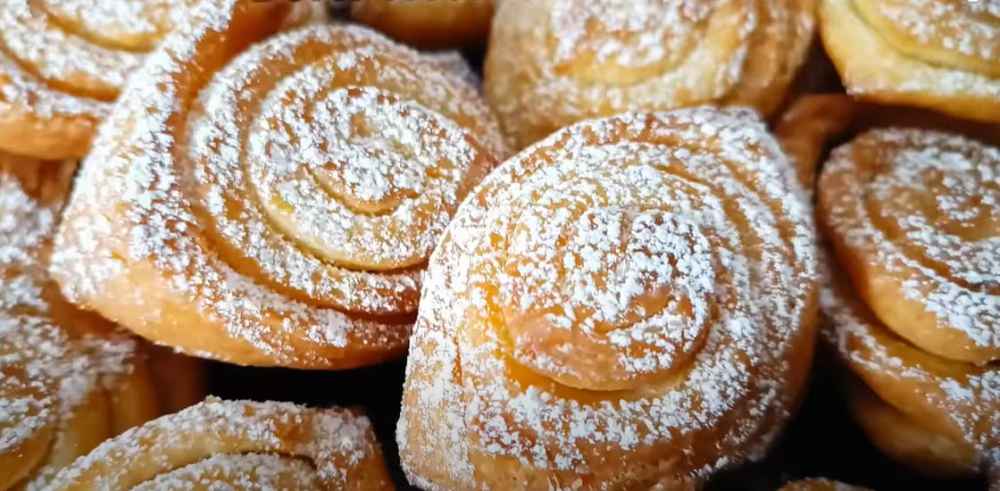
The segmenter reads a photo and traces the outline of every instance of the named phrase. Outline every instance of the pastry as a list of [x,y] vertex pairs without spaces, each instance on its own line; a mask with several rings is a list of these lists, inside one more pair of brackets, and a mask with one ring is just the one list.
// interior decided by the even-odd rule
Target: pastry
[[54,491],[83,489],[136,490],[244,489],[249,490],[393,490],[378,443],[367,418],[351,411],[336,409],[309,409],[287,403],[265,403],[242,401],[227,401],[212,398],[181,412],[157,419],[105,442],[58,474],[50,489]]
[[829,140],[844,133],[850,127],[858,111],[857,106],[848,98],[840,94],[811,94],[795,99],[777,120],[774,131],[782,146],[789,155],[795,166],[799,180],[811,196],[815,188],[818,170],[825,146]]
[[719,469],[761,457],[797,405],[812,357],[817,311],[814,226],[787,158],[752,110],[698,108],[662,113],[633,113],[583,122],[557,132],[504,163],[463,203],[431,259],[408,358],[401,416],[397,429],[402,465],[412,483],[425,489],[639,489],[694,487]]
[[967,476],[1000,464],[1000,371],[996,363],[980,366],[965,362],[945,359],[920,350],[895,334],[858,300],[853,297],[845,280],[838,277],[833,287],[824,290],[822,308],[829,325],[823,335],[853,375],[848,384],[849,406],[853,415],[874,443],[888,455],[922,473],[946,477]]
[[962,118],[1000,123],[1000,5],[994,0],[970,1],[946,0],[821,0],[820,21],[823,42],[849,93],[860,98],[887,104],[909,105],[934,109]]
[[387,0],[356,0],[351,2],[350,13],[352,19],[372,27],[399,41],[425,49],[436,49],[484,44],[489,32],[494,9],[494,0],[433,0],[411,1]]
[[[98,125],[110,113],[112,104],[124,86],[129,75],[136,70],[167,34],[187,23],[199,0],[116,0],[112,2],[96,2],[81,0],[6,0],[0,3],[0,151],[47,159],[81,158],[89,149]],[[261,17],[283,19],[311,1],[294,8],[292,3],[281,0],[269,2],[250,2]],[[294,19],[305,20],[305,16],[297,15]]]
[[710,103],[725,105],[750,105],[766,115],[778,108],[813,39],[815,0],[646,0],[627,2],[607,0],[504,0],[498,6],[484,69],[486,96],[498,114],[504,130],[521,148],[564,126],[579,120],[633,110],[652,111]]
[[[105,320],[79,311],[62,299],[55,284],[48,278],[45,269],[59,210],[64,202],[75,167],[73,162],[45,163],[0,154],[0,285],[0,395],[0,489],[42,489],[57,470],[114,434],[158,416],[162,408],[153,381],[155,377],[145,363],[145,348],[138,341],[117,331]],[[170,386],[187,391],[189,379],[173,378]]]
[[778,491],[871,491],[866,488],[851,485],[827,479],[804,479],[786,484]]
[[259,19],[251,2],[217,1],[147,61],[119,102],[85,162],[58,234],[51,271],[69,298],[154,341],[197,356],[241,364],[326,369],[355,367],[397,357],[404,352],[416,311],[422,272],[432,248],[463,197],[505,154],[498,126],[485,103],[461,77],[363,27],[317,25],[276,35],[255,45],[278,19]]
[[819,185],[819,214],[840,262],[863,301],[888,328],[923,350],[945,358],[981,364],[1000,360],[1000,288],[997,283],[1000,272],[1000,149],[969,138],[933,131],[913,129],[877,129],[866,132],[834,151],[823,170]]

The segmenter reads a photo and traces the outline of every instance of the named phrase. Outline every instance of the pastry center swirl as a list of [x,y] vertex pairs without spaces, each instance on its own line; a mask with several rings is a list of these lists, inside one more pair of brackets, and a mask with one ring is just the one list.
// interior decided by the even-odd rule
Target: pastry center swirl
[[500,292],[512,355],[517,361],[564,384],[582,389],[611,390],[632,388],[635,384],[679,371],[698,351],[714,319],[720,278],[711,227],[698,212],[691,212],[691,198],[704,190],[678,176],[657,173],[654,182],[647,181],[656,171],[644,166],[633,166],[623,175],[612,175],[612,164],[590,176],[569,176],[557,186],[524,194],[524,205],[511,225]]
[[178,16],[192,6],[195,0],[125,0],[103,1],[79,0],[39,0],[45,11],[53,22],[69,32],[106,48],[133,51],[148,51],[153,49],[165,33],[180,23]]

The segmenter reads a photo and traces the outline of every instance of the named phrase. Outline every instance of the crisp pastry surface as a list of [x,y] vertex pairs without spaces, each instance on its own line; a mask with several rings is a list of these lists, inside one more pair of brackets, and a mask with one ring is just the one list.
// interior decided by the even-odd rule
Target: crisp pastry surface
[[418,2],[389,0],[356,0],[351,2],[351,16],[354,20],[368,25],[400,41],[425,49],[436,49],[484,44],[488,34],[494,10],[494,0],[423,0]]
[[149,61],[119,102],[85,163],[57,239],[52,271],[68,297],[153,340],[193,354],[243,364],[342,369],[396,357],[404,351],[416,308],[422,271],[433,246],[463,197],[506,153],[499,129],[484,101],[461,76],[363,27],[315,26],[280,34],[248,48],[269,29],[247,2],[230,1],[207,3],[189,28],[174,34]]
[[[874,439],[896,455],[931,455],[932,441],[939,447],[964,449],[971,448],[979,462],[973,461],[970,465],[996,466],[1000,461],[996,449],[1000,449],[1000,369],[996,362],[982,366],[938,357],[920,350],[896,335],[885,326],[858,300],[852,297],[846,279],[838,277],[834,281],[835,287],[824,289],[821,304],[829,325],[823,332],[827,342],[834,347],[844,363],[888,408],[864,401],[866,394],[854,392],[851,399],[859,406],[854,409],[869,433],[877,433]],[[876,419],[886,421],[894,418],[883,415],[890,409],[902,413],[907,421],[891,427],[876,423]],[[956,467],[942,464],[945,470]],[[938,455],[954,454],[948,450]]]
[[881,102],[931,108],[964,118],[1000,123],[1000,0],[822,0],[820,9],[821,29],[824,45],[838,69],[849,94]]
[[491,174],[462,206],[431,259],[408,359],[402,413],[397,432],[403,466],[411,482],[425,489],[638,489],[693,486],[720,468],[761,456],[794,408],[811,360],[816,312],[815,241],[812,220],[787,158],[751,110],[696,109],[654,114],[634,113],[572,125],[512,158]]
[[62,299],[45,269],[58,214],[66,198],[75,163],[44,163],[0,154],[0,331],[0,489],[43,489],[54,472],[108,437],[158,415],[157,398],[142,361],[136,341],[113,330],[109,323],[77,310]]
[[287,403],[210,400],[176,413],[162,417],[105,442],[58,474],[49,489],[53,491],[84,489],[121,490],[206,490],[229,489],[252,490],[393,490],[380,449],[368,418],[350,411],[339,409],[310,409]]
[[880,129],[867,132],[834,151],[823,171],[819,186],[820,217],[830,236],[841,264],[845,267],[861,298],[889,328],[928,352],[958,360],[985,364],[1000,358],[1000,235],[1000,149],[968,138],[932,131],[909,129]]
[[652,111],[710,103],[751,106],[766,114],[775,110],[782,101],[798,67],[802,65],[814,31],[815,2],[811,0],[640,0],[634,1],[512,0],[499,3],[484,70],[486,95],[498,113],[505,131],[522,148],[559,128],[579,120],[631,110]]

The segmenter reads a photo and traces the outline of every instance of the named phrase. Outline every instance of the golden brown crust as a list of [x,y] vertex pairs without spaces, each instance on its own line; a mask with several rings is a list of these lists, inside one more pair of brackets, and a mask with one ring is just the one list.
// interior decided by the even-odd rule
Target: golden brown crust
[[504,130],[521,148],[570,123],[591,117],[607,116],[629,110],[652,111],[712,103],[723,105],[751,105],[766,115],[778,108],[799,66],[803,63],[813,35],[815,2],[810,0],[718,1],[690,0],[614,2],[604,0],[581,2],[569,0],[509,0],[498,5],[485,66],[485,92],[500,117]]
[[506,154],[498,126],[483,100],[462,76],[370,30],[356,26],[315,25],[263,39],[281,19],[260,19],[247,1],[218,1],[146,63],[122,98],[81,171],[78,188],[65,213],[51,270],[69,297],[149,339],[190,354],[242,364],[321,368],[350,368],[397,357],[404,351],[418,300],[421,273],[432,248],[463,196]]
[[1000,121],[1000,28],[1000,18],[989,2],[891,0],[822,0],[820,10],[821,34],[828,53],[834,62],[849,93],[854,96],[885,104],[909,105],[934,109],[962,118],[993,122]]
[[867,488],[847,484],[827,479],[807,479],[791,482],[784,485],[779,491],[872,491]]
[[488,35],[494,9],[494,0],[423,0],[418,2],[390,0],[359,0],[351,2],[351,18],[382,32],[395,39],[423,49],[442,49],[484,44]]
[[162,417],[105,442],[58,474],[49,490],[100,489],[217,489],[222,486],[244,489],[388,490],[393,489],[379,446],[369,422],[364,416],[340,409],[314,410],[286,403],[267,403],[240,401],[227,401],[211,398],[202,403],[177,413]]
[[[633,113],[580,123],[562,130],[504,163],[463,205],[432,258],[408,361],[402,413],[397,432],[403,465],[411,482],[427,489],[533,489],[564,486],[591,489],[693,488],[719,468],[761,456],[794,407],[811,361],[816,311],[813,227],[786,158],[753,111],[700,109],[651,114]],[[766,283],[768,300],[758,296]],[[774,266],[756,269],[758,260]]]

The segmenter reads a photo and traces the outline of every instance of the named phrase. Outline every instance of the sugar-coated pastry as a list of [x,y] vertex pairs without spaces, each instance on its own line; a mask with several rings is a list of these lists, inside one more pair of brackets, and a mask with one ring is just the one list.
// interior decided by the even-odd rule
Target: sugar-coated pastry
[[938,357],[917,348],[891,331],[852,293],[846,279],[837,276],[832,287],[824,290],[821,304],[828,323],[823,335],[853,375],[848,391],[851,412],[874,443],[888,455],[920,472],[941,476],[967,475],[996,468],[1000,463],[1000,369],[995,362],[984,366]]
[[423,0],[417,1],[401,0],[352,0],[350,10],[352,19],[370,26],[397,40],[425,49],[436,49],[484,44],[489,32],[494,9],[494,0]]
[[814,224],[787,158],[752,110],[697,108],[664,113],[632,113],[580,123],[557,132],[504,163],[463,203],[431,259],[409,353],[401,416],[397,431],[403,468],[412,483],[425,489],[638,489],[694,487],[718,470],[761,457],[797,405],[812,357],[817,311],[817,290]]
[[613,0],[506,0],[498,4],[485,66],[485,91],[505,130],[521,148],[574,121],[632,110],[651,111],[710,103],[725,105],[750,105],[766,115],[777,109],[805,56],[814,34],[815,0],[640,0],[625,2]]
[[288,403],[210,400],[177,413],[165,416],[128,431],[104,443],[59,473],[49,489],[53,491],[96,489],[111,491],[144,491],[237,489],[242,490],[349,490],[364,491],[394,489],[369,420],[353,411],[338,409],[310,409]]
[[[174,34],[148,61],[115,108],[84,165],[57,239],[52,271],[69,298],[154,341],[196,355],[241,364],[318,368],[345,368],[373,363],[402,355],[415,316],[422,272],[432,249],[464,195],[505,155],[499,128],[484,101],[461,76],[368,29],[355,26],[313,26],[276,35],[261,42],[243,28],[256,12],[249,1],[212,1],[187,28]],[[267,31],[266,23],[254,22],[259,35]]]
[[[137,70],[167,34],[186,24],[197,4],[208,0],[119,0],[95,2],[88,0],[4,0],[0,5],[0,150],[38,158],[57,159],[82,157],[88,151],[99,123],[106,117],[130,74]],[[266,2],[250,2],[258,18],[281,19],[291,16],[311,1],[296,5],[284,0]]]
[[963,118],[1000,123],[1000,4],[995,0],[966,1],[962,0],[821,0],[820,17],[822,39],[827,51],[834,62],[849,93],[858,97],[883,103],[909,105],[935,109]]
[[820,160],[825,146],[830,139],[841,134],[850,127],[858,111],[857,105],[844,95],[838,94],[808,94],[793,101],[777,120],[774,131],[782,146],[794,163],[799,180],[811,196],[815,187]]
[[1000,160],[1000,148],[964,137],[934,131],[911,129],[877,129],[866,132],[835,151],[823,169],[819,184],[819,214],[833,244],[841,266],[845,269],[862,300],[888,328],[925,351],[947,358],[983,364],[1000,360],[1000,295],[997,280],[1000,276]]
[[[81,312],[62,299],[46,271],[52,236],[76,166],[73,162],[45,163],[0,154],[0,331],[0,489],[44,489],[54,473],[107,438],[159,415],[166,405],[159,399],[154,381],[157,376],[146,364],[146,348],[136,340],[115,330],[111,324],[91,314]],[[190,378],[182,378],[176,373],[169,381],[174,390],[191,391]],[[198,375],[195,368],[188,374]]]
[[847,484],[840,482],[827,479],[818,478],[814,479],[806,479],[788,483],[782,487],[779,491],[871,491],[866,488]]

